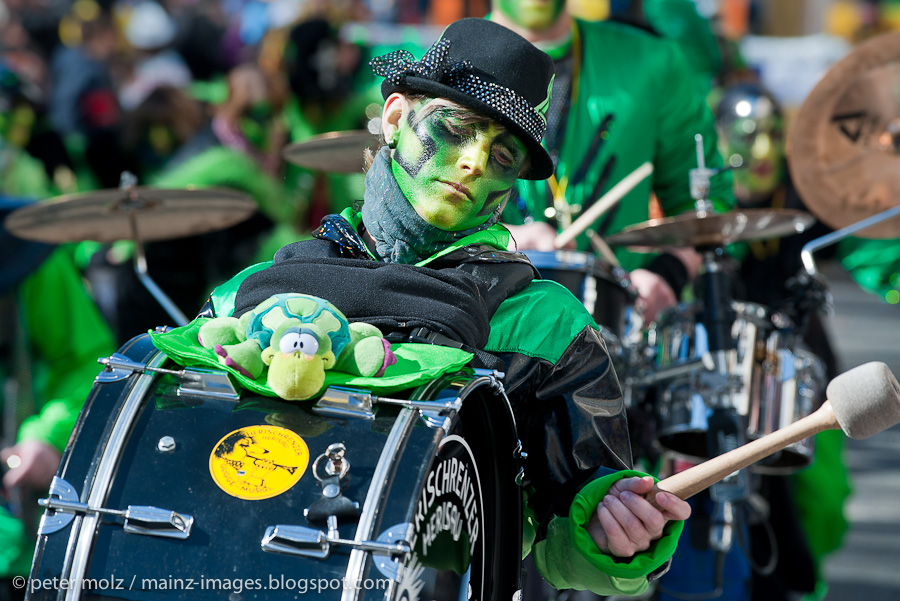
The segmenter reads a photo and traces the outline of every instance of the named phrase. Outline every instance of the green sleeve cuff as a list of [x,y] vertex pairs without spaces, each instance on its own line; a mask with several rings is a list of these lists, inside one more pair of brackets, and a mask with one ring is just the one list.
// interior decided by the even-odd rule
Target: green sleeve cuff
[[22,442],[34,440],[50,445],[60,452],[64,451],[78,416],[78,409],[71,407],[64,401],[53,401],[44,406],[40,414],[33,415],[24,420],[18,431],[17,442]]
[[662,537],[652,543],[649,549],[637,554],[629,560],[614,557],[600,552],[587,530],[587,526],[598,504],[616,481],[629,477],[642,477],[648,475],[632,470],[622,470],[597,479],[586,485],[576,496],[570,508],[569,523],[572,541],[577,550],[591,565],[605,573],[618,578],[638,578],[646,576],[661,566],[674,554],[684,523],[683,521],[669,521],[665,526]]
[[598,595],[605,596],[617,595],[636,596],[643,594],[647,590],[649,583],[647,577],[631,578],[618,578],[599,570],[581,554],[572,542],[568,518],[554,517],[549,523],[546,538],[534,545],[533,554],[535,564],[542,576],[550,585],[559,590],[569,589],[580,590],[588,590]]

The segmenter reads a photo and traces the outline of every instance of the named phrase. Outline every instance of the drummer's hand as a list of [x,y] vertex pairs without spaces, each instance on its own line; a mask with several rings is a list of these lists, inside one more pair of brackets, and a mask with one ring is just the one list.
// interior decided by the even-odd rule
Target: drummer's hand
[[46,490],[49,486],[57,471],[61,459],[61,455],[55,448],[42,442],[34,440],[27,440],[0,451],[0,461],[7,462],[11,456],[16,456],[20,459],[18,466],[14,468],[10,467],[3,477],[3,486],[9,488],[17,486],[25,486],[37,490]]
[[674,306],[677,302],[676,295],[670,286],[660,275],[645,269],[636,269],[630,273],[631,282],[639,294],[637,303],[641,310],[645,324],[654,321],[660,312],[665,309]]
[[[556,229],[546,222],[535,222],[525,225],[516,225],[504,224],[511,234],[516,244],[516,248],[521,251],[525,250],[552,251],[556,250],[555,241],[557,234]],[[576,247],[573,240],[566,248],[574,249]]]
[[658,492],[654,500],[662,510],[656,508],[643,496],[651,491],[654,483],[650,476],[627,478],[617,481],[611,488],[598,506],[587,527],[590,536],[601,552],[618,557],[630,557],[636,553],[647,550],[652,542],[660,538],[667,520],[686,520],[691,514],[690,504],[667,492]]

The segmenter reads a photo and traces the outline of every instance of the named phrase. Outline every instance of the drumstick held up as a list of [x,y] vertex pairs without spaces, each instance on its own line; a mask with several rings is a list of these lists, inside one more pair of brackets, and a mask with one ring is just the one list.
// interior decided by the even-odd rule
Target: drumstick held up
[[861,439],[874,435],[900,422],[900,385],[886,364],[879,362],[870,362],[850,370],[836,377],[826,388],[826,402],[815,412],[779,430],[660,481],[647,496],[652,501],[656,492],[667,491],[685,500],[734,472],[794,443],[824,430],[841,428],[850,438]]
[[653,172],[654,168],[650,161],[644,163],[620,181],[600,198],[571,225],[562,232],[557,235],[554,244],[557,249],[562,249],[570,242],[619,201],[623,196],[629,192]]

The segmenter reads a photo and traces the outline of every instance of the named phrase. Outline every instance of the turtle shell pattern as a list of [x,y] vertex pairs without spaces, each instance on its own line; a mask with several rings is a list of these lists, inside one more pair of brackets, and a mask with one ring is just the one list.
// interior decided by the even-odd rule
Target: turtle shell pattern
[[346,318],[333,304],[319,297],[295,293],[275,294],[261,303],[248,314],[249,318],[247,323],[246,334],[247,339],[256,339],[262,349],[269,348],[274,331],[287,319],[297,319],[304,323],[314,324],[326,332],[331,339],[334,356],[339,356],[350,340],[349,324]]

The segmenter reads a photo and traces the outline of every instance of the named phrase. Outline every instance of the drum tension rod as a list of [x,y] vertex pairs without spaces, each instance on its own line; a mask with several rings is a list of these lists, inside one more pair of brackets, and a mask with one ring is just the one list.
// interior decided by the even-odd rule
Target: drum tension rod
[[334,537],[318,529],[293,525],[277,525],[268,527],[261,542],[261,547],[263,551],[282,553],[320,559],[325,559],[330,555],[331,545],[339,545],[383,555],[396,556],[402,556],[410,553],[410,546],[405,540],[392,543],[377,541],[357,541]]
[[231,381],[228,373],[224,371],[200,368],[187,368],[180,370],[172,370],[150,366],[145,363],[136,362],[117,352],[108,357],[96,359],[106,368],[96,376],[96,382],[114,382],[128,378],[134,373],[144,373],[148,372],[172,375],[179,379],[180,385],[176,392],[180,397],[185,395],[210,397],[237,401],[240,397]]
[[462,405],[462,400],[458,397],[452,400],[442,401],[422,401],[381,397],[375,396],[366,390],[332,386],[327,388],[313,408],[317,413],[333,415],[340,417],[360,417],[374,421],[375,415],[373,408],[375,404],[395,405],[439,412],[448,411],[458,411]]
[[149,506],[129,506],[124,510],[91,507],[78,501],[78,496],[71,484],[58,477],[54,477],[47,498],[38,500],[39,504],[49,510],[43,515],[39,528],[39,535],[51,534],[67,526],[76,515],[91,513],[109,515],[124,518],[123,530],[128,533],[169,538],[185,539],[189,537],[194,520],[192,516],[165,509]]

